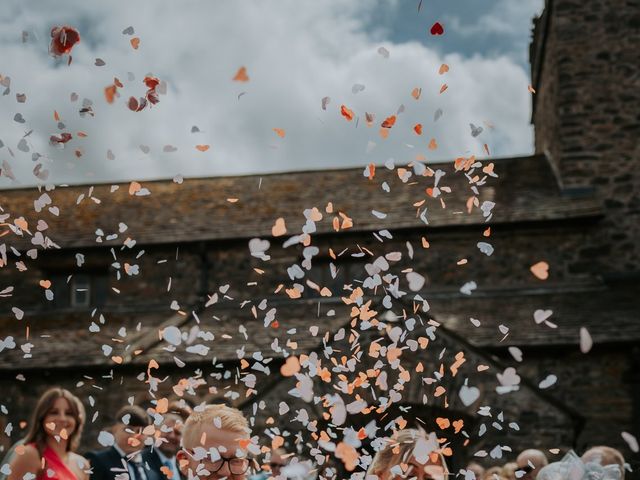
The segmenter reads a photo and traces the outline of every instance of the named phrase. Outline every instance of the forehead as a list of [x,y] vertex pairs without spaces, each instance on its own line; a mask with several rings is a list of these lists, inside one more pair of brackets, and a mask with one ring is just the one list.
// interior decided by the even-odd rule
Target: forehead
[[237,449],[241,449],[240,444],[240,440],[248,436],[242,433],[228,430],[224,430],[217,428],[212,422],[210,423],[191,425],[188,434],[183,440],[185,448],[192,449],[198,447],[202,447],[207,450],[213,448],[235,454]]
[[63,397],[59,397],[51,404],[51,408],[66,409],[70,408],[71,406],[67,399]]

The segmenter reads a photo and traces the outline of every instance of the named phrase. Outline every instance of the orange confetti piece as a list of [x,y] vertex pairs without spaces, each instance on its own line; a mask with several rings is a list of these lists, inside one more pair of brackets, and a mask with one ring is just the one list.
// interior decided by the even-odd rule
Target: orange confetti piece
[[130,183],[129,190],[129,194],[132,195],[141,190],[141,184],[135,181],[133,181]]
[[131,47],[132,46],[136,51],[139,47],[140,43],[140,39],[139,37],[135,37],[130,40]]
[[446,389],[442,386],[438,386],[434,394],[435,397],[438,397],[446,393]]
[[80,131],[78,131],[77,134],[78,138],[79,137],[85,138],[88,137],[88,134],[84,132]]
[[438,148],[437,142],[436,142],[435,138],[432,138],[429,143],[428,146],[428,147],[430,150],[434,150]]
[[301,368],[300,363],[298,357],[294,356],[290,356],[281,367],[280,371],[282,375],[286,377],[290,377],[294,375],[299,372]]
[[460,352],[456,354],[455,358],[455,362],[451,365],[450,369],[454,377],[455,377],[458,371],[458,369],[466,360],[464,356],[464,352]]
[[376,168],[374,163],[370,163],[368,167],[368,179],[372,181],[375,176],[375,174]]
[[196,149],[201,152],[205,152],[209,150],[210,146],[211,145],[204,144],[200,144],[195,146]]
[[439,93],[441,94],[448,89],[448,85],[447,84],[443,84],[440,89]]
[[489,227],[483,231],[483,236],[485,237],[489,237],[491,234],[491,227]]
[[442,417],[438,417],[437,419],[436,417],[436,422],[439,428],[443,430],[449,428],[450,424],[450,420],[446,418]]
[[489,148],[487,144],[484,144],[483,146],[485,151],[488,156],[490,156],[490,153]]
[[413,128],[413,129],[417,135],[422,135],[422,124],[418,123]]
[[58,122],[60,121],[60,116],[58,112],[54,110],[54,120]]
[[449,71],[449,66],[446,64],[442,64],[439,69],[438,73],[441,75]]
[[159,398],[157,402],[156,409],[155,407],[156,412],[161,414],[167,412],[169,403],[167,398]]
[[453,422],[452,424],[454,428],[454,431],[456,434],[460,432],[464,425],[464,421],[461,419],[458,420]]
[[273,451],[274,450],[284,445],[284,439],[282,436],[278,435],[273,438],[271,447]]
[[541,280],[546,280],[549,275],[549,267],[548,263],[544,261],[540,261],[530,267],[530,271],[532,272],[534,276]]
[[388,138],[389,134],[389,129],[381,127],[379,131],[380,136],[384,139]]
[[337,446],[335,452],[335,456],[343,461],[346,471],[354,471],[358,463],[359,454],[354,447],[344,442],[340,442]]
[[280,138],[284,138],[285,136],[285,130],[283,129],[277,128],[273,128],[273,130]]
[[233,81],[246,82],[250,81],[249,80],[249,76],[248,78],[246,67],[242,66],[243,67],[240,67],[236,73],[233,78]]
[[384,128],[392,128],[396,121],[396,117],[397,116],[393,115],[388,117],[382,122],[381,127]]
[[107,103],[111,104],[114,102],[117,91],[117,89],[116,85],[110,85],[106,87],[105,88],[104,92]]
[[167,477],[167,479],[171,480],[173,476],[173,472],[166,466],[162,466],[160,469],[163,474]]
[[275,238],[276,237],[284,235],[287,231],[284,218],[278,218],[272,228],[272,234]]
[[42,288],[49,289],[51,286],[51,281],[49,280],[40,280],[39,284]]
[[354,117],[354,112],[350,109],[344,105],[341,105],[341,108],[340,108],[342,116],[349,121],[352,121]]
[[417,100],[419,99],[421,95],[422,89],[418,87],[417,87],[413,89],[411,94],[413,98]]

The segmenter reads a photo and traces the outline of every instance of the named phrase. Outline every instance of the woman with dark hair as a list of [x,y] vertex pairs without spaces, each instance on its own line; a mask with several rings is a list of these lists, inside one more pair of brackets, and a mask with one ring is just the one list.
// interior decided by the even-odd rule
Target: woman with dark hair
[[11,472],[7,480],[23,480],[24,475],[31,474],[38,480],[88,480],[89,464],[85,458],[75,452],[78,446],[85,419],[85,410],[79,399],[66,389],[55,387],[45,392],[40,398],[33,413],[29,428],[22,445],[17,446],[10,464]]

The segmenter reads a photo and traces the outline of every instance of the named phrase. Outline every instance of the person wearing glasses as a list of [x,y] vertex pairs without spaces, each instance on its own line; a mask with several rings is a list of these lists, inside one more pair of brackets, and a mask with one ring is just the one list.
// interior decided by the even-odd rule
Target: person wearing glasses
[[192,413],[185,423],[182,433],[182,448],[177,454],[178,464],[182,474],[188,480],[198,479],[217,480],[221,479],[232,480],[245,480],[249,471],[250,463],[248,447],[250,440],[250,430],[247,420],[240,411],[222,404],[209,405]]
[[421,429],[406,429],[398,431],[391,439],[386,439],[384,444],[374,457],[365,477],[375,476],[379,480],[398,480],[402,479],[429,480],[446,480],[448,473],[446,463],[443,456],[439,451],[437,439],[434,433],[428,435]]
[[142,431],[151,423],[150,418],[146,411],[140,407],[127,405],[119,410],[116,415],[116,422],[112,428],[114,443],[111,447],[86,454],[93,469],[89,480],[113,480],[124,473],[128,474],[129,480],[162,480],[160,476],[143,462],[141,452],[145,447],[146,436]]

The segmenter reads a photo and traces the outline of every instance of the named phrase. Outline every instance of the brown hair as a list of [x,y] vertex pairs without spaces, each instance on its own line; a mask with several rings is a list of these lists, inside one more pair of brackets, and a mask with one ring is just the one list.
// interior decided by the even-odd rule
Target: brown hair
[[129,415],[128,422],[125,424],[130,427],[145,427],[151,424],[151,419],[147,412],[142,407],[135,405],[127,405],[123,407],[116,413],[115,424],[124,424],[123,417]]
[[[377,475],[382,472],[388,471],[391,467],[402,462],[408,462],[412,455],[419,438],[429,438],[430,436],[421,428],[415,429],[405,429],[397,431],[391,439],[386,439],[386,443],[381,450],[376,453],[368,470],[366,475]],[[449,473],[443,454],[436,450],[438,461],[444,470],[445,474]]]
[[54,387],[43,393],[39,399],[32,415],[31,421],[24,442],[26,444],[35,443],[37,449],[41,456],[46,446],[47,433],[43,425],[44,419],[48,412],[53,406],[56,400],[62,398],[66,399],[76,423],[74,431],[69,433],[66,449],[69,451],[75,451],[79,443],[86,416],[84,407],[80,400],[69,391],[60,387]]

